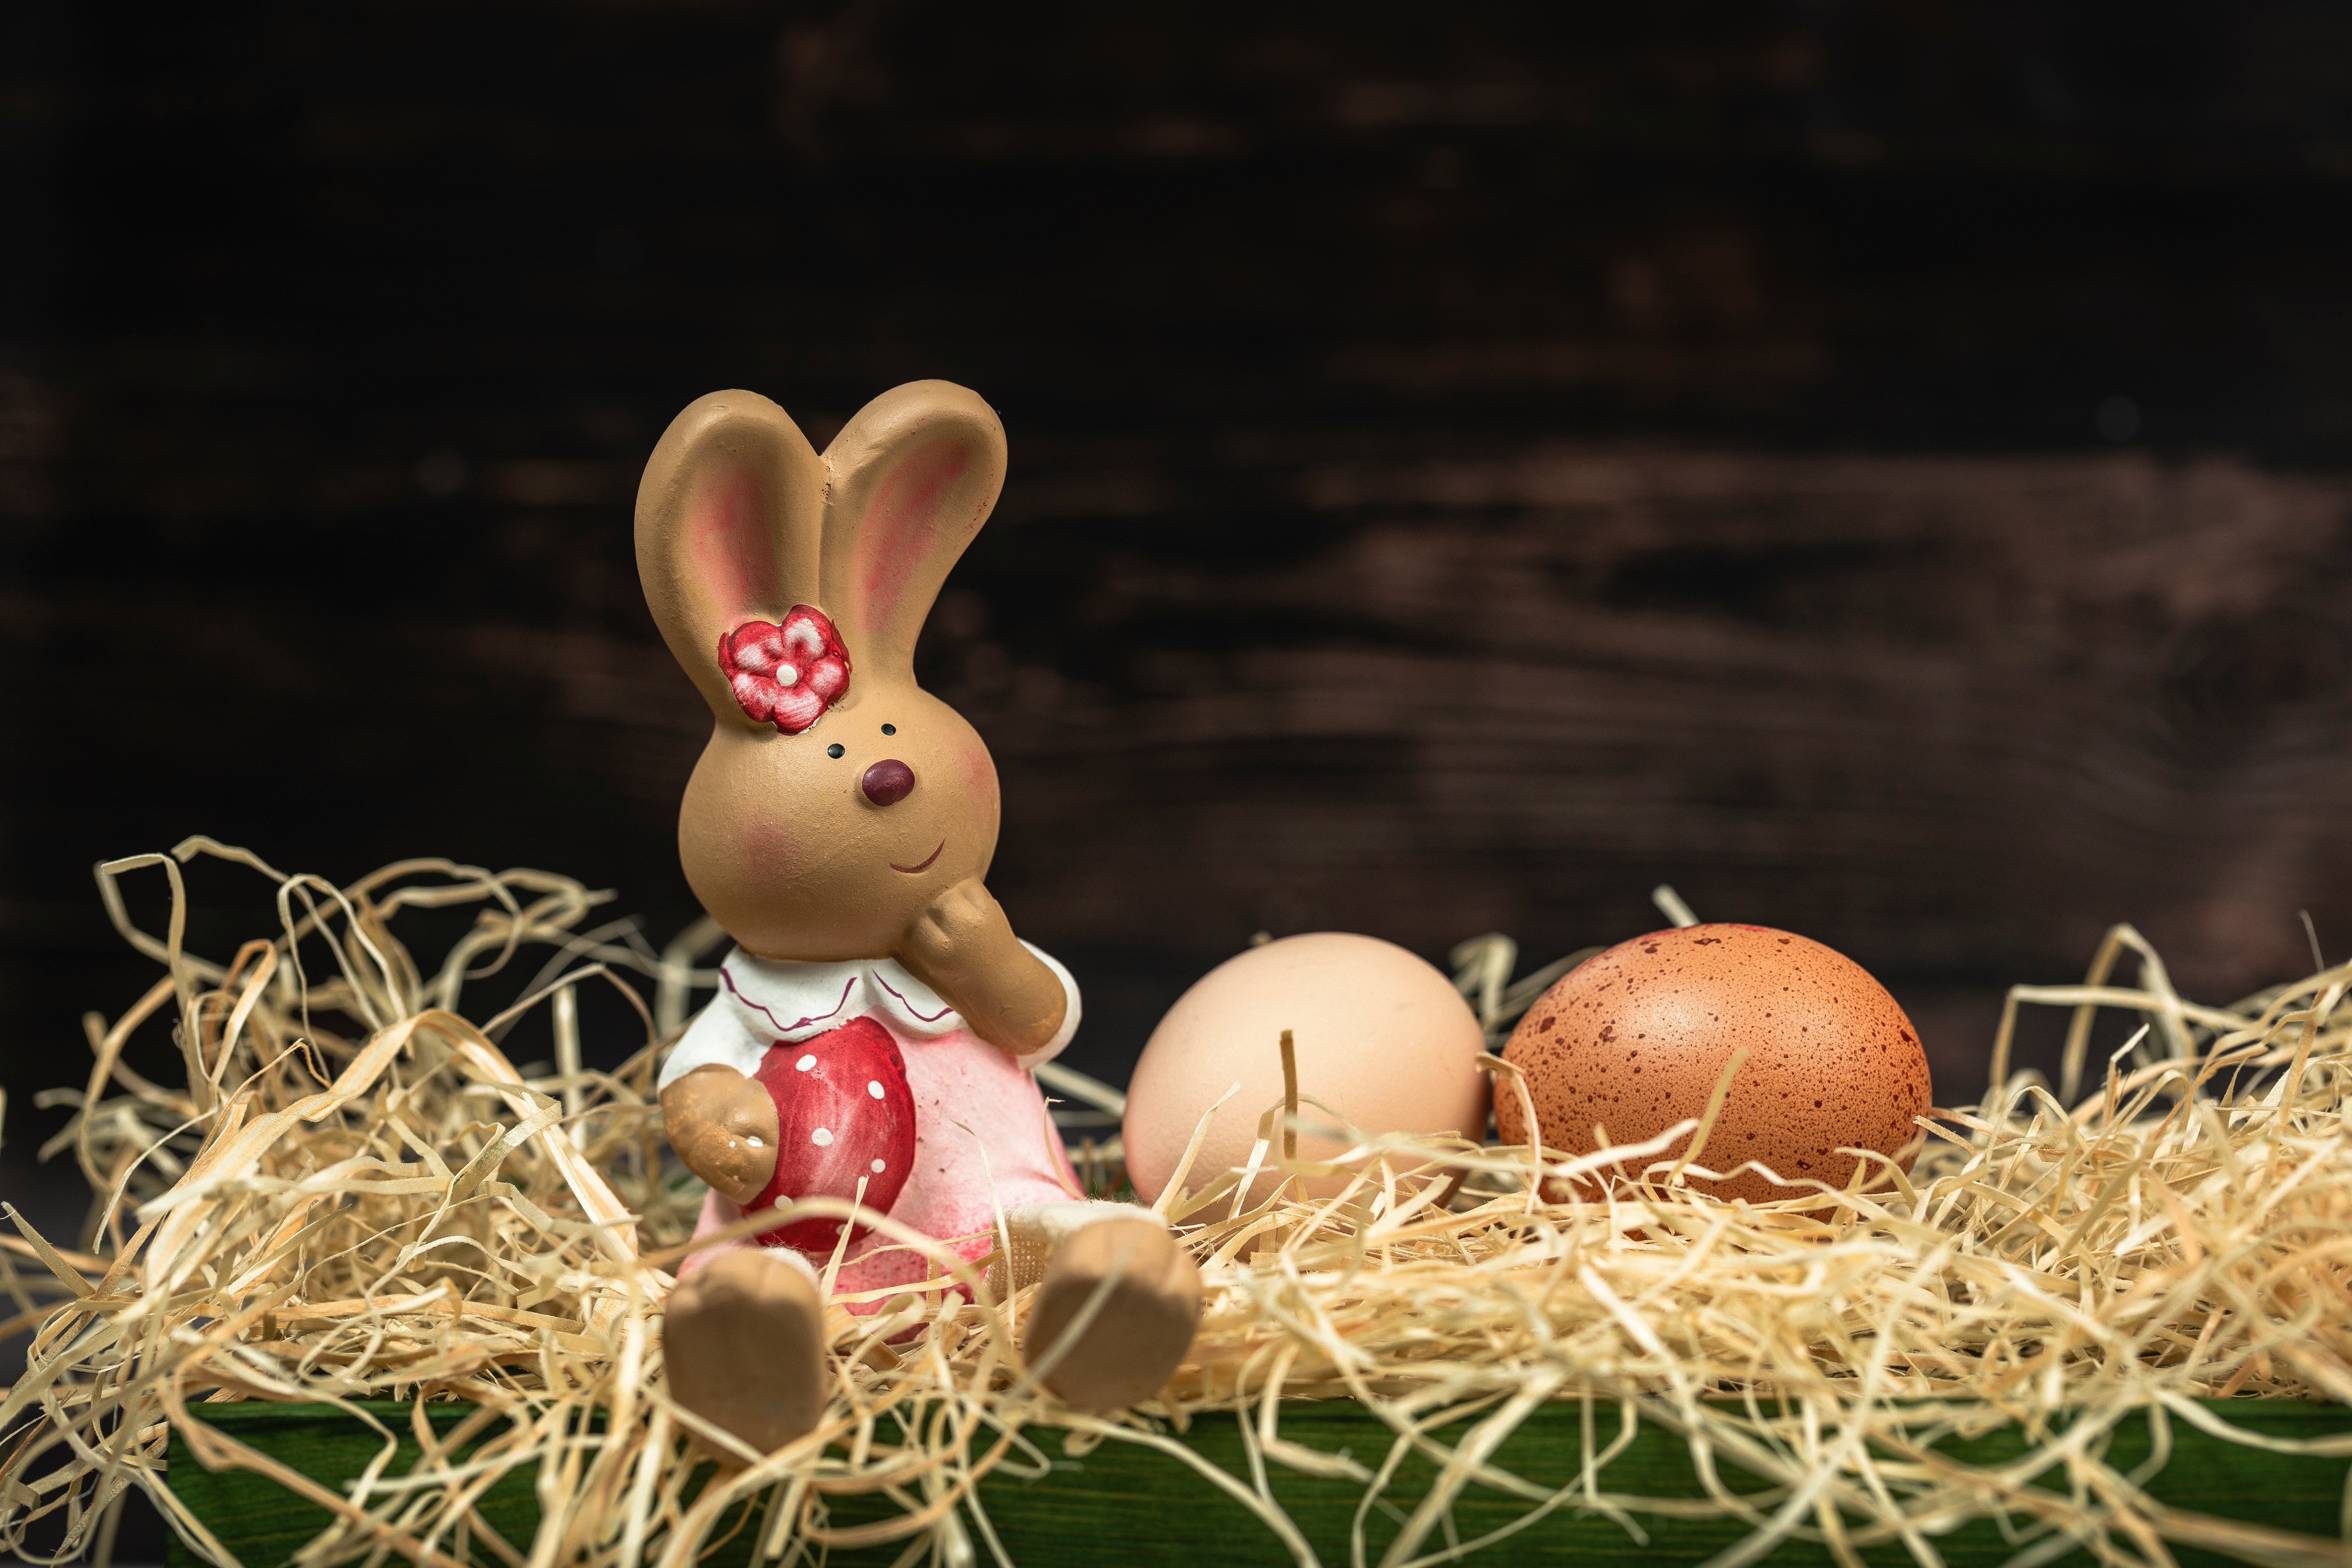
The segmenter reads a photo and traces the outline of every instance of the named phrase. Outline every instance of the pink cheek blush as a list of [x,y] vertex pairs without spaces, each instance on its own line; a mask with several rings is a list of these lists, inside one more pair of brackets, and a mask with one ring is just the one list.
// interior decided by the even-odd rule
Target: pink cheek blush
[[961,761],[964,783],[968,790],[992,800],[997,795],[998,783],[992,758],[984,747],[974,745],[964,752]]
[[746,826],[738,836],[736,843],[738,864],[750,879],[762,883],[789,881],[798,869],[796,837],[786,824],[770,819],[760,819]]

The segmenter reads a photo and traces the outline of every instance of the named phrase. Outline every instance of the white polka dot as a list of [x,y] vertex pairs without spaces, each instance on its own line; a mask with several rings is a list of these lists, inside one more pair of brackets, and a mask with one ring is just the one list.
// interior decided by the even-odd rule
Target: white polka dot
[[866,1086],[869,1095],[877,1100],[885,1099],[885,1091],[883,1086],[877,1080],[870,1080]]
[[886,1169],[886,1163],[882,1160],[877,1158],[871,1162],[870,1168],[873,1173],[882,1173]]
[[796,1061],[795,1066],[796,1070],[804,1072],[812,1069],[816,1063],[816,1058],[814,1054],[805,1054]]
[[834,1142],[834,1135],[828,1129],[819,1126],[812,1134],[812,1142],[818,1147],[828,1147]]

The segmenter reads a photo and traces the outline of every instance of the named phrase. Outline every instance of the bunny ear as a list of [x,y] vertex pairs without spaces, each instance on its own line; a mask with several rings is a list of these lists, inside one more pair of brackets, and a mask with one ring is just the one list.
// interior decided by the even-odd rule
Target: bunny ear
[[[800,430],[776,404],[753,393],[729,390],[701,397],[674,419],[647,464],[636,501],[635,539],[641,581],[649,605],[671,649],[720,719],[756,727],[772,717],[730,685],[744,679],[731,645],[751,622],[783,623],[817,599],[825,466]],[[807,727],[778,721],[779,730]],[[742,658],[757,663],[756,649]]]
[[826,605],[837,617],[853,658],[909,671],[917,635],[949,572],[988,516],[1003,486],[1006,448],[1002,424],[977,395],[948,383],[930,380],[900,386],[874,400],[847,424],[824,454],[830,479],[819,575]]

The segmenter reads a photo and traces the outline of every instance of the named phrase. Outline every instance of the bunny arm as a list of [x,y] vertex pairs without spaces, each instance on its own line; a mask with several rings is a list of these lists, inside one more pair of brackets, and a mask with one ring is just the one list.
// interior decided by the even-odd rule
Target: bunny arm
[[1059,976],[1019,941],[997,901],[976,877],[958,882],[934,899],[902,933],[893,956],[960,1013],[974,1035],[1014,1057],[1046,1047],[1059,1031],[1070,1003]]
[[708,1062],[684,1074],[662,1090],[659,1097],[665,1132],[680,1159],[694,1174],[739,1206],[751,1205],[771,1182],[775,1171],[780,1129],[776,1105],[765,1087],[730,1066]]

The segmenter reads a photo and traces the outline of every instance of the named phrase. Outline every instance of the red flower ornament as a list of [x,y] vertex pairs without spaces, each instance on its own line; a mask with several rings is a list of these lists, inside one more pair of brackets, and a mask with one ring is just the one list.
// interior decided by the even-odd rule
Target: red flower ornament
[[779,732],[794,735],[806,730],[848,690],[851,666],[848,656],[833,624],[819,609],[796,605],[781,624],[749,621],[719,638],[719,663],[739,704],[754,721],[772,721]]

